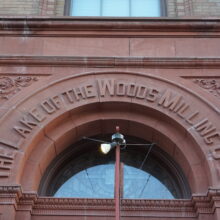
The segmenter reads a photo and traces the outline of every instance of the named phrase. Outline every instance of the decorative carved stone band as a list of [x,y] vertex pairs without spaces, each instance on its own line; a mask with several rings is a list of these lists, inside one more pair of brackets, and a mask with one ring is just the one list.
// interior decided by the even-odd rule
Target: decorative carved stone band
[[21,56],[0,56],[0,66],[6,66],[10,65],[17,66],[52,66],[50,65],[57,66],[79,66],[104,68],[111,67],[130,67],[139,68],[152,67],[173,68],[177,69],[184,68],[184,69],[189,68],[199,68],[203,67],[210,68],[220,68],[220,58],[209,58],[203,57],[199,58],[199,57],[194,58],[184,57],[141,57],[143,56],[135,57],[113,57],[115,56],[107,57],[83,56]]
[[220,98],[220,80],[218,81],[215,79],[197,79],[193,80],[193,82],[200,86],[202,88],[213,94],[215,96],[219,98]]
[[[25,211],[31,211],[32,215],[39,215],[43,216],[48,215],[52,216],[57,214],[58,212],[64,216],[110,216],[114,216],[114,199],[95,199],[73,198],[62,198],[42,197],[38,197],[36,193],[23,193],[20,186],[0,186],[0,204],[5,204],[6,201],[15,206],[16,210]],[[196,195],[192,196],[192,199],[186,200],[142,200],[137,200],[123,199],[121,204],[122,216],[134,216],[138,217],[157,216],[169,217],[171,212],[173,217],[178,218],[189,217],[194,218],[202,214],[212,215],[217,207],[218,209],[218,202],[220,198],[220,193],[218,189],[210,189],[207,195]]]
[[162,90],[157,87],[152,87],[148,85],[144,85],[140,83],[128,82],[112,78],[110,79],[100,79],[92,80],[83,84],[72,87],[66,88],[61,92],[45,99],[40,101],[36,106],[32,106],[32,108],[23,114],[18,122],[12,127],[21,138],[26,139],[36,129],[37,129],[42,122],[53,114],[67,106],[71,106],[84,100],[93,99],[98,99],[106,97],[110,94],[110,97],[118,96],[119,97],[126,97],[133,98],[133,100],[143,101],[143,103],[147,102],[150,104],[156,104],[162,108],[167,109],[189,125],[194,131],[198,133],[207,145],[211,146],[218,143],[220,134],[219,128],[188,101],[184,97],[184,96],[169,89]]
[[27,76],[23,76],[11,77],[3,76],[1,77],[0,78],[0,99],[8,99],[21,90],[22,87],[26,87],[30,86],[33,82],[38,80],[38,78],[36,77]]
[[[9,204],[14,205],[15,209],[19,211],[31,211],[31,215],[46,216],[60,215],[67,216],[114,216],[114,199],[101,199],[67,198],[37,197],[37,193],[31,192],[22,192],[20,185],[15,185],[13,186],[0,186],[0,206],[6,203]],[[170,217],[170,212],[175,219],[190,218],[194,218],[202,214],[204,214],[212,216],[216,209],[219,208],[218,203],[220,200],[220,189],[209,189],[207,195],[193,195],[191,199],[187,200],[141,200],[122,199],[121,204],[122,216],[129,216],[142,217],[152,216],[159,217],[157,216]]]

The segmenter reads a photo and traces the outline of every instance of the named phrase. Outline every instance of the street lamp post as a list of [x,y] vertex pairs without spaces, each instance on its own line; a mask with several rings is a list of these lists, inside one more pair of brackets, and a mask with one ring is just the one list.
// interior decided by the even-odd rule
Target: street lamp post
[[120,183],[121,182],[120,179],[121,179],[120,174],[121,173],[120,170],[120,145],[116,145],[116,150],[115,148],[116,153],[115,155],[116,159],[115,164],[115,218],[116,220],[120,220],[120,199],[121,195],[120,188],[121,190]]
[[116,129],[116,133],[112,135],[112,143],[108,144],[101,144],[101,149],[103,153],[107,154],[111,149],[115,147],[115,192],[114,196],[115,200],[115,220],[120,220],[120,209],[121,195],[120,188],[121,190],[120,183],[121,177],[120,175],[121,171],[120,166],[121,168],[120,159],[120,146],[121,144],[125,144],[125,140],[123,135],[119,133],[119,128],[117,125]]

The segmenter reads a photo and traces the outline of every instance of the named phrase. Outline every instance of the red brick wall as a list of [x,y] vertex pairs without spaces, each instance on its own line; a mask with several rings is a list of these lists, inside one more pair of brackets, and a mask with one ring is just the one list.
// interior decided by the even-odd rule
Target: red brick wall
[[58,16],[62,16],[64,11],[64,0],[0,0],[0,15],[13,15],[11,16],[20,15],[37,15]]
[[169,17],[174,17],[189,16],[193,14],[192,7],[192,0],[167,0],[167,13]]
[[198,16],[220,16],[220,0],[193,0],[193,5],[192,3],[193,9],[193,15]]
[[40,14],[39,5],[39,0],[0,0],[0,15],[13,15],[11,16],[20,15],[38,15]]
[[40,13],[42,13],[39,15],[48,15],[52,16],[55,15],[55,8],[56,0],[39,0]]
[[168,17],[173,17],[192,16],[196,17],[215,16],[220,16],[220,0],[166,0],[167,2],[167,11]]

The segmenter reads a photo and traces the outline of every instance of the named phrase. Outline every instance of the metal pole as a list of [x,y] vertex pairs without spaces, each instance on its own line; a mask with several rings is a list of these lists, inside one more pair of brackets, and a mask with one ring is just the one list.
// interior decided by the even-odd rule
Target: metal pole
[[120,145],[117,145],[115,150],[116,152],[115,171],[115,220],[120,220]]

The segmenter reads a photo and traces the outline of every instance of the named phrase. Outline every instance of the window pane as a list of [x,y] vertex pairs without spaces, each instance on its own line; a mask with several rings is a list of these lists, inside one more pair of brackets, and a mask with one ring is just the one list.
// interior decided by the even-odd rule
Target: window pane
[[125,164],[124,169],[124,179],[123,198],[136,199],[147,199],[145,198],[152,199],[174,199],[174,197],[166,186],[156,178],[149,173],[131,166],[126,166]]
[[100,1],[102,0],[74,0],[72,1],[71,10],[71,15],[74,16],[100,16]]
[[160,0],[72,0],[71,11],[71,15],[74,16],[124,16],[154,17],[158,17],[161,15],[160,4]]
[[103,0],[103,11],[102,15],[105,16],[129,16],[129,0]]
[[160,8],[160,0],[131,0],[131,16],[144,17],[159,17],[161,15]]
[[113,198],[114,196],[114,164],[107,164],[105,165],[100,165],[93,167],[89,168],[78,173],[65,182],[58,190],[55,194],[54,196],[57,197],[66,197],[87,198]]
[[[88,198],[114,198],[114,164],[106,164],[104,165],[100,165],[89,168],[82,171],[73,176],[62,185],[54,195],[54,197],[65,197]],[[174,197],[167,187],[160,181],[149,173],[139,169],[131,166],[125,165],[124,167],[123,194],[123,198],[136,199],[173,199]]]

